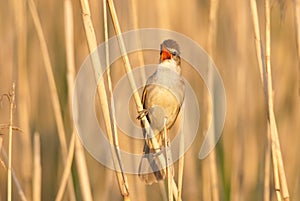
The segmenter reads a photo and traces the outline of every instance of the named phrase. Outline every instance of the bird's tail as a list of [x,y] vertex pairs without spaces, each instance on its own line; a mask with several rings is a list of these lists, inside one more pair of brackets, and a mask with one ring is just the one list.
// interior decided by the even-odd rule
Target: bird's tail
[[[161,180],[165,179],[166,173],[167,161],[171,164],[171,155],[172,154],[168,153],[168,157],[166,157],[166,150],[161,140],[159,144],[162,145],[159,149],[158,151],[154,149],[150,140],[146,140],[145,144],[144,145],[144,153],[141,160],[139,167],[139,176],[141,180],[150,185],[151,184],[155,182],[156,183]],[[173,165],[169,165],[169,169],[172,176],[174,171]]]

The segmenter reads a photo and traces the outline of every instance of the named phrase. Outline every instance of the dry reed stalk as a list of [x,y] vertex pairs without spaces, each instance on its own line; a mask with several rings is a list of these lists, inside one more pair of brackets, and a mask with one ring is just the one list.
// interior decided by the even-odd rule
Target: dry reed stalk
[[158,182],[159,187],[161,195],[162,195],[162,200],[164,201],[168,201],[168,197],[166,191],[165,184],[162,182]]
[[12,168],[12,131],[15,130],[13,126],[13,111],[15,107],[15,83],[12,84],[12,89],[6,94],[2,94],[0,97],[0,104],[2,103],[3,99],[4,96],[8,99],[10,107],[9,114],[9,123],[7,127],[8,127],[9,137],[9,157],[7,157],[6,151],[2,145],[3,141],[2,137],[0,137],[0,145],[1,151],[3,158],[4,161],[0,161],[2,165],[3,165],[5,169],[7,166],[7,201],[11,201],[12,197],[12,179],[14,180],[19,196],[22,201],[26,201],[27,200],[23,190],[17,178],[13,169]]
[[[211,0],[210,3],[209,25],[208,34],[208,38],[207,43],[208,53],[213,56],[213,46],[214,42],[216,39],[217,21],[216,16],[217,18],[218,7],[219,3],[218,0]],[[216,152],[212,151],[208,157],[208,160],[210,168],[209,168],[211,183],[212,199],[213,201],[217,201],[219,200],[218,181],[216,159]],[[212,125],[213,134],[215,134],[214,131],[215,123],[213,120],[211,123],[213,112],[216,109],[212,107],[215,104],[208,104],[210,103],[210,98],[208,93],[207,97],[207,99],[208,109],[206,118],[209,128],[209,123],[213,124]],[[208,83],[211,87],[210,88],[214,89],[213,83],[213,79],[211,70],[211,66],[208,69]],[[214,91],[212,91],[211,94],[212,99],[211,100],[214,101]],[[215,142],[211,141],[213,142],[209,142],[214,144]],[[212,64],[210,62],[209,65],[211,65]]]
[[[114,4],[112,0],[107,0],[109,6],[112,19],[114,27],[117,37],[118,42],[121,52],[122,57],[124,64],[125,70],[127,74],[130,84],[131,88],[134,90],[138,89],[137,88],[135,83],[134,78],[132,73],[128,73],[131,71],[131,67],[127,53],[126,49],[125,44],[121,35],[122,33],[120,27],[118,18],[116,12]],[[135,102],[136,102],[137,111],[141,111],[144,109],[143,108],[140,97],[137,90],[133,94]]]
[[298,79],[298,93],[300,96],[300,5],[299,0],[294,0],[294,7],[295,21],[296,33],[297,41],[297,45],[298,61],[298,76],[299,74]]
[[[165,118],[164,125],[164,138],[163,136],[164,141],[166,160],[166,171],[167,181],[168,197],[168,201],[173,201],[172,186],[172,181],[173,177],[171,172],[170,171],[169,162],[171,161],[170,157],[169,148],[169,144],[167,134],[166,121],[167,121]],[[179,195],[175,195],[173,196],[177,196]]]
[[[134,30],[140,29],[139,28],[139,20],[138,16],[139,12],[138,6],[140,1],[138,0],[132,0],[128,2],[130,7],[132,19],[132,25]],[[136,52],[137,56],[136,57],[138,61],[138,62],[137,66],[142,67],[140,71],[140,74],[142,83],[146,83],[147,77],[146,79],[146,75],[145,68],[143,68],[145,65],[144,59],[143,52],[142,50]],[[137,192],[135,195],[137,200],[141,200],[145,201],[147,200],[146,193],[146,186],[144,185],[139,185],[139,183],[137,182],[133,182],[133,187],[135,188],[135,192]],[[139,148],[138,142],[134,141],[133,140],[132,152],[136,153],[140,147]],[[137,34],[136,40],[138,48],[139,47],[141,47],[141,40],[140,35],[138,32]],[[136,177],[133,179],[138,180],[140,179]],[[134,113],[134,108],[133,111]]]
[[[281,201],[282,199],[280,187],[280,182],[279,175],[278,166],[277,159],[276,157],[272,157],[273,166],[274,182],[275,193],[277,198],[277,201]],[[271,129],[269,124],[268,129],[272,130]],[[272,148],[271,147],[271,152],[272,152]],[[270,146],[272,147],[274,145]],[[270,132],[272,131],[267,131]],[[271,156],[273,156],[272,154]]]
[[[265,169],[264,188],[264,199],[265,201],[269,201],[270,199],[270,165],[271,149],[271,145],[272,139],[270,131],[271,131],[270,126],[268,123],[267,128],[267,138],[265,150]],[[271,63],[270,58],[270,45],[271,41],[270,36],[270,9],[269,0],[265,0],[266,23],[266,65],[270,67]],[[277,172],[279,171],[274,171],[274,180],[277,185],[279,182]],[[275,189],[276,191],[277,200],[281,200],[280,193],[280,192]],[[275,166],[274,169],[278,170],[277,169],[276,162],[275,158],[273,158]]]
[[[30,12],[31,13],[34,24],[38,37],[44,62],[45,65],[44,65],[46,72],[49,84],[50,90],[51,95],[50,95],[54,112],[55,119],[57,127],[59,140],[60,142],[62,157],[63,165],[66,166],[67,150],[66,136],[65,132],[64,127],[58,95],[54,77],[52,69],[52,66],[46,42],[41,25],[41,24],[36,7],[36,6],[33,0],[28,0]],[[68,181],[68,185],[69,199],[75,201],[76,199],[75,195],[73,182],[72,177],[69,177]]]
[[[81,7],[82,11],[82,17],[84,25],[89,51],[91,53],[96,50],[97,46],[97,42],[91,18],[89,4],[87,0],[80,0]],[[98,95],[103,113],[104,120],[108,137],[110,142],[114,142],[113,137],[111,123],[109,107],[107,96],[105,89],[104,80],[100,78],[100,81],[97,87]],[[111,151],[115,168],[121,170],[122,173],[115,171],[118,180],[120,191],[122,195],[124,200],[130,200],[127,180],[124,176],[122,169],[122,165],[118,155],[115,151],[119,148],[114,144],[115,148],[111,148]],[[92,60],[93,68],[96,80],[100,77],[98,68],[99,60],[98,56],[92,55]]]
[[235,65],[239,68],[236,69],[236,104],[237,102],[235,123],[236,131],[233,137],[233,152],[232,156],[233,164],[231,170],[231,174],[230,201],[239,201],[245,199],[246,185],[246,175],[244,174],[246,158],[245,155],[245,147],[247,133],[246,132],[248,123],[248,118],[247,116],[248,112],[245,106],[247,103],[247,93],[248,95],[247,86],[248,78],[246,70],[248,66],[244,65],[248,55],[244,47],[248,45],[247,39],[248,41],[247,33],[248,35],[248,23],[247,2],[243,1],[239,1],[234,9],[237,15],[232,16],[236,22],[235,30],[237,34],[237,39],[236,43],[237,47],[237,53],[234,58],[237,58]]
[[[179,158],[178,165],[178,183],[177,181],[178,185],[178,194],[174,196],[177,196],[177,201],[178,199],[179,201],[182,196],[183,179],[184,162],[184,155],[183,155]],[[181,143],[182,144],[184,143],[184,136],[183,134],[179,134],[181,135],[180,141],[181,139],[180,143],[181,148],[182,147]],[[181,142],[182,140],[183,142]]]
[[[264,177],[264,201],[269,201],[270,199],[270,185],[271,161],[270,162],[271,156],[271,148],[270,144],[271,140],[270,128],[269,128],[267,130],[267,137],[265,151],[265,157],[264,164],[265,162]],[[269,127],[269,124],[268,126]]]
[[30,200],[31,196],[32,163],[32,146],[30,129],[29,125],[30,111],[29,88],[28,84],[27,47],[27,10],[26,1],[18,0],[13,0],[16,29],[15,33],[17,36],[17,52],[16,50],[17,55],[16,59],[17,63],[17,80],[18,78],[17,87],[17,94],[18,98],[17,102],[18,106],[17,110],[18,118],[18,125],[22,128],[23,132],[18,138],[18,147],[22,150],[22,154],[18,154],[20,158],[26,158],[26,160],[16,160],[16,165],[22,168],[21,172],[19,169],[19,173],[22,179],[25,193]]
[[118,179],[119,185],[120,187],[124,185],[124,183],[127,190],[126,194],[123,193],[124,200],[128,200],[130,198],[126,195],[129,194],[128,189],[128,181],[126,176],[124,172],[123,171],[123,167],[122,162],[120,156],[120,152],[118,136],[118,132],[115,115],[115,105],[112,86],[110,66],[109,62],[109,58],[108,29],[108,24],[107,15],[108,17],[106,1],[104,0],[103,1],[103,5],[104,25],[105,45],[105,53],[106,59],[105,57],[106,62],[107,72],[107,78],[108,88],[110,99],[110,112],[112,124],[112,135],[113,136],[109,137],[111,145],[112,144],[114,144],[115,150],[117,157],[118,163],[122,172],[116,174],[118,174]]
[[[70,119],[72,120],[73,128],[73,132],[77,132],[75,127],[74,127],[72,115],[72,102],[74,85],[75,77],[75,70],[74,47],[74,36],[73,19],[73,15],[72,2],[69,0],[65,0],[64,5],[65,17],[64,15],[65,23],[65,35],[67,66],[67,72],[68,94],[68,100],[70,115]],[[83,148],[81,143],[76,133],[75,133],[76,137],[75,142],[75,157],[78,174],[80,186],[81,193],[83,200],[88,201],[92,201],[92,196],[90,184],[89,179],[89,174],[88,176],[86,161]]]
[[85,154],[83,146],[80,141],[76,133],[75,150],[75,156],[77,169],[80,185],[81,194],[84,200],[88,201],[92,201],[93,200],[91,190],[92,192],[89,180],[89,178],[87,166]]
[[[13,168],[11,170],[13,180],[15,185],[21,201],[27,201],[27,199],[22,188],[18,179]],[[2,146],[1,153],[3,157],[5,167],[7,167],[8,161],[7,153],[6,152],[4,148],[5,147],[3,147]]]
[[[201,181],[200,186],[201,184],[201,191],[200,195],[203,201],[204,200],[212,200],[212,193],[211,184],[212,180],[210,178],[209,168],[209,163],[205,161],[205,160],[209,160],[206,158],[203,162],[201,165]],[[203,185],[204,184],[206,185]]]
[[[286,179],[280,147],[277,128],[274,111],[273,100],[272,78],[271,73],[271,63],[270,59],[271,51],[270,25],[270,3],[266,2],[265,8],[266,14],[266,59],[263,55],[262,43],[260,39],[259,23],[258,19],[257,8],[255,0],[250,0],[251,11],[252,15],[254,30],[256,41],[256,47],[257,57],[261,74],[261,78],[263,83],[264,92],[266,104],[267,117],[267,123],[269,124],[268,128],[270,129],[271,137],[271,145],[273,166],[274,174],[275,190],[280,192],[284,200],[289,201],[289,196]],[[279,177],[279,183],[277,183],[277,174]]]
[[184,137],[183,128],[185,121],[184,117],[185,111],[185,104],[183,104],[181,110],[181,115],[182,113],[180,120],[181,118],[181,125],[180,138],[179,151],[179,155],[180,157],[178,161],[178,182],[177,180],[178,188],[178,194],[174,196],[177,196],[177,200],[179,200],[181,198],[182,194],[183,178],[184,164],[184,157],[185,159],[184,152]]
[[178,189],[176,183],[174,179],[172,179],[172,192],[174,196],[176,201],[182,201],[182,198],[179,198],[177,197],[178,193]]
[[267,86],[268,104],[269,120],[271,131],[271,136],[272,144],[274,144],[274,148],[273,149],[277,159],[278,166],[279,172],[279,176],[282,192],[281,192],[284,199],[284,200],[288,201],[289,199],[289,195],[286,178],[283,162],[278,135],[278,133],[275,116],[274,112],[273,99],[273,89],[271,69],[271,38],[270,17],[270,0],[265,0],[266,18],[266,68],[268,85]]
[[38,132],[35,132],[34,135],[34,141],[33,154],[34,152],[33,161],[33,193],[32,193],[34,201],[40,201],[41,199],[41,194],[42,180],[41,175],[42,177],[41,159],[40,140],[40,136]]
[[[247,119],[246,115],[245,108],[247,93],[247,88],[246,90],[247,82],[247,76],[246,67],[243,62],[246,61],[242,58],[240,58],[238,66],[240,67],[237,71],[237,79],[236,86],[239,86],[237,90],[237,97],[238,108],[236,122],[237,123],[236,127],[237,133],[236,131],[234,150],[233,158],[235,166],[232,170],[232,183],[235,184],[231,189],[233,193],[234,198],[236,198],[232,200],[238,201],[244,199],[245,185],[245,177],[244,173],[245,161],[245,144],[246,136],[245,130]],[[245,31],[240,35],[246,35],[247,31]],[[245,23],[246,27],[248,25]],[[246,47],[242,45],[241,47]]]
[[8,147],[9,145],[9,154],[8,158],[6,152],[2,144],[2,136],[0,139],[0,145],[1,151],[4,161],[0,161],[5,163],[1,164],[7,168],[7,200],[10,201],[12,200],[12,177],[14,181],[19,194],[22,201],[26,201],[27,200],[25,196],[24,192],[12,168],[12,135],[13,135],[12,131],[14,130],[13,123],[13,111],[15,108],[15,83],[13,83],[12,86],[11,90],[6,94],[2,94],[0,97],[0,104],[2,103],[3,99],[4,96],[8,99],[10,107],[9,114],[8,134],[9,140]]
[[[298,94],[300,97],[300,4],[299,0],[294,0],[294,16],[295,20],[296,34],[297,44],[298,62]],[[296,193],[299,188],[299,182],[297,182],[294,188],[294,193]],[[298,178],[296,181],[300,181],[300,173],[297,173],[299,174],[295,177]],[[298,163],[299,165],[299,162]]]
[[13,124],[13,112],[15,105],[15,83],[12,84],[12,88],[10,91],[8,95],[7,93],[7,97],[9,100],[10,105],[9,122],[9,142],[8,162],[8,168],[7,189],[7,200],[10,201],[11,201],[12,197],[12,159],[12,134],[13,128],[12,130]]
[[[265,69],[265,60],[263,51],[262,46],[262,42],[260,36],[260,31],[258,17],[256,1],[254,0],[250,0],[250,5],[252,17],[254,32],[255,42],[256,54],[260,72],[261,80],[264,88],[265,100],[266,100],[267,96],[267,90],[265,86],[267,86],[266,74]],[[277,158],[274,155],[273,148],[273,144],[271,138],[270,139],[266,139],[270,141],[272,149],[271,148],[272,154],[273,168],[274,180],[275,190],[277,195],[278,195],[278,191],[280,188],[280,184],[278,178]],[[268,124],[268,129],[270,129],[270,124],[269,126]],[[265,101],[267,106],[268,103]],[[270,132],[270,130],[269,131],[266,132]]]
[[[136,7],[138,2],[139,1],[133,0],[131,0],[131,4],[130,2],[132,12],[133,22],[133,27],[134,29],[138,29],[138,12]],[[137,53],[137,57],[139,62],[139,66],[143,67],[145,63],[144,60],[143,53],[142,51],[138,51]],[[144,84],[146,81],[146,74],[144,68],[143,69],[141,72],[141,79]],[[139,34],[137,34],[137,39],[136,37],[137,42],[137,46],[140,46],[141,42],[140,44],[141,39]]]
[[[267,137],[265,151],[265,169],[264,188],[264,199],[265,201],[269,201],[270,199],[270,165],[271,149],[271,145],[272,139],[270,131],[271,131],[270,126],[268,123],[267,128]],[[265,0],[266,28],[266,65],[269,66],[271,65],[270,56],[271,52],[270,51],[270,45],[271,41],[270,36],[270,8],[269,1]],[[279,171],[274,171],[274,180],[277,185],[279,184],[278,176],[277,172]],[[281,200],[280,192],[275,189],[276,191],[277,201]],[[275,158],[273,158],[275,166],[274,169],[278,169],[276,165],[277,164]]]
[[[0,158],[0,165],[4,168],[6,169],[6,166],[4,161]],[[0,150],[2,150],[3,140],[2,136],[0,136]]]
[[76,135],[75,130],[72,134],[70,142],[69,150],[67,158],[66,165],[65,165],[62,177],[58,192],[56,196],[56,201],[61,201],[63,197],[65,187],[66,187],[68,180],[68,179],[70,176],[73,159],[74,156],[75,144]]
[[[117,38],[118,42],[120,48],[125,70],[127,74],[128,79],[133,92],[133,96],[136,104],[137,111],[139,112],[143,110],[143,108],[140,97],[137,90],[134,90],[137,88],[132,73],[129,72],[132,70],[129,60],[124,42],[121,34],[122,34],[119,23],[114,4],[112,0],[107,0],[109,6],[112,19]],[[150,126],[150,125],[145,115],[142,119],[143,123],[144,124],[146,129],[145,129],[148,136],[153,136]],[[178,195],[178,191],[177,186],[174,180],[172,180],[172,185],[173,195]],[[156,139],[157,138],[151,138],[152,143],[155,150],[159,150],[159,145]],[[163,165],[166,162],[162,161],[161,161]]]
[[256,53],[258,63],[260,72],[261,80],[264,87],[266,84],[266,80],[264,76],[265,76],[264,69],[264,65],[265,67],[263,52],[262,48],[262,44],[260,36],[260,31],[258,17],[256,1],[254,0],[249,0],[250,4],[252,19],[254,30],[255,43]]

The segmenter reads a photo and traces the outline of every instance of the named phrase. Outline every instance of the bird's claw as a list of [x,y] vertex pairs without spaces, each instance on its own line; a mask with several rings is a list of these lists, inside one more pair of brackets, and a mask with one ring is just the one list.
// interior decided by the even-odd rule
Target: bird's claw
[[138,114],[137,119],[140,120],[142,119],[148,114],[148,110],[146,109],[144,109],[138,112]]

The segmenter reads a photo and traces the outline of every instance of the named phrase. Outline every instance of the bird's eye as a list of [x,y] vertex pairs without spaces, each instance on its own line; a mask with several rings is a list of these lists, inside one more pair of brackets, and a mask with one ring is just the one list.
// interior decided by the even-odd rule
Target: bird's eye
[[172,51],[172,55],[175,56],[177,55],[177,52],[176,51]]

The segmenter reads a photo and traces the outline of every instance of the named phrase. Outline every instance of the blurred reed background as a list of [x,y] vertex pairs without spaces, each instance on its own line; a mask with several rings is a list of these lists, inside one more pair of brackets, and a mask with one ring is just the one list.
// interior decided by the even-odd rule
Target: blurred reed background
[[[224,81],[227,99],[227,114],[222,136],[214,152],[215,176],[209,158],[200,161],[197,157],[208,121],[206,117],[208,108],[206,87],[200,77],[196,78],[190,70],[183,68],[183,75],[197,92],[201,116],[201,120],[197,138],[186,154],[183,181],[182,200],[228,200],[232,201],[249,200],[264,200],[265,192],[264,186],[265,172],[265,150],[267,138],[267,119],[263,88],[255,50],[255,42],[249,1],[219,1],[215,18],[210,18],[211,0],[201,1],[193,0],[187,1],[157,1],[118,0],[114,1],[122,32],[140,28],[160,28],[169,29],[183,34],[194,40],[210,53]],[[68,164],[67,158],[72,142],[73,125],[71,116],[67,75],[70,71],[67,66],[65,27],[72,29],[67,23],[74,23],[74,37],[75,71],[77,72],[89,52],[82,19],[80,1],[35,1],[37,11],[46,42],[57,91],[66,143],[67,147],[62,148],[53,107],[55,94],[49,87],[49,76],[45,69],[45,56],[41,49],[42,43],[37,34],[32,15],[32,0],[24,1],[19,0],[7,1],[1,0],[0,9],[1,42],[0,59],[1,63],[0,74],[0,94],[5,94],[12,88],[12,82],[16,82],[16,107],[13,111],[13,125],[20,128],[22,132],[14,130],[12,152],[12,166],[27,200],[54,200],[57,196],[65,168]],[[274,109],[289,192],[292,200],[300,200],[300,158],[298,154],[300,147],[299,60],[297,50],[296,1],[272,0],[271,5],[271,62],[273,87]],[[71,170],[72,180],[68,180],[67,187],[61,200],[123,200],[119,190],[115,173],[101,165],[86,152],[80,156],[80,148],[77,142]],[[146,186],[134,175],[128,175],[130,200],[164,200],[159,184]],[[90,0],[90,7],[98,45],[104,41],[103,7],[102,1]],[[4,149],[8,152],[10,104],[4,97],[0,109],[0,131]],[[2,152],[0,159],[0,200],[7,200],[7,165]],[[265,42],[265,16],[264,1],[257,2],[262,41]],[[124,73],[121,60],[113,64],[119,68],[112,68],[113,78],[113,86]],[[144,52],[145,64],[158,62],[157,52]],[[277,200],[274,186],[273,171],[270,172],[269,200]],[[12,200],[23,200],[18,187],[12,182]],[[73,18],[69,21],[65,21],[66,2],[73,8]],[[130,139],[121,136],[120,144],[121,148],[130,150]],[[133,67],[139,66],[138,54],[130,54],[130,60]],[[108,32],[110,37],[115,35],[111,18],[108,14]],[[82,186],[82,171],[88,171],[87,185]],[[134,151],[142,150],[142,142],[134,147]],[[211,23],[215,23],[214,28],[210,30]],[[39,146],[40,148],[40,167],[39,164]],[[80,166],[85,159],[86,165]]]

